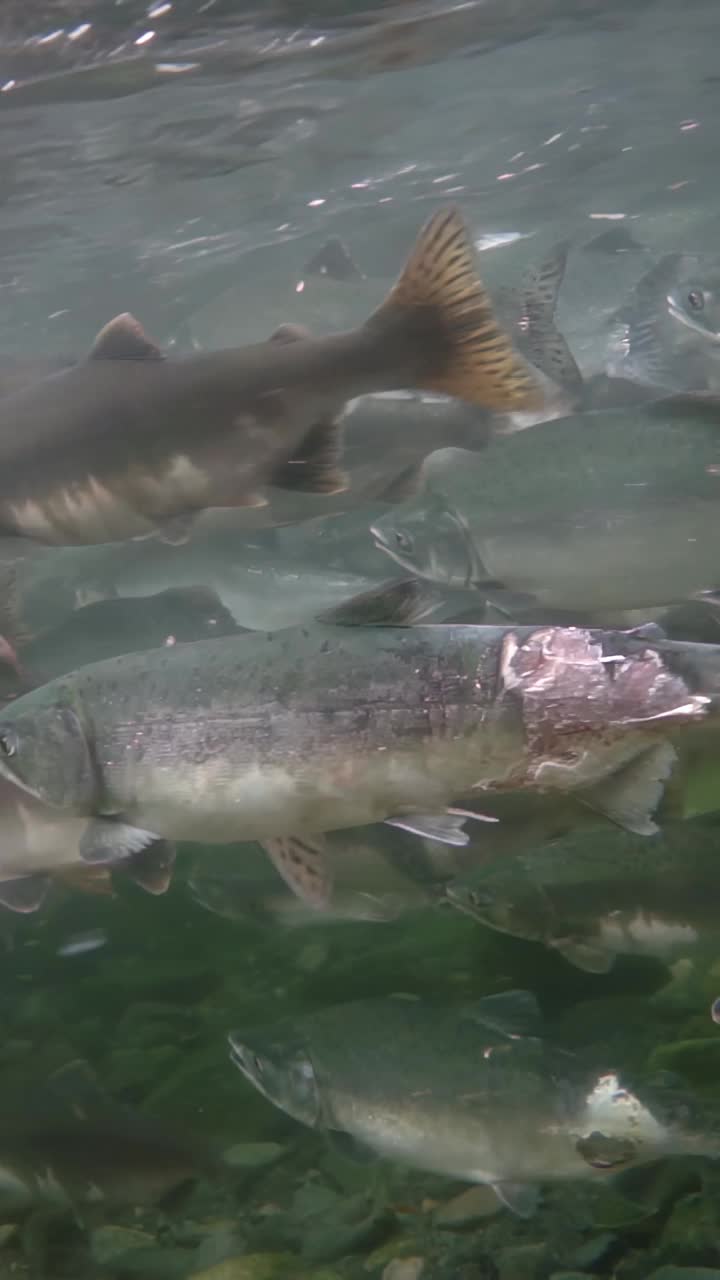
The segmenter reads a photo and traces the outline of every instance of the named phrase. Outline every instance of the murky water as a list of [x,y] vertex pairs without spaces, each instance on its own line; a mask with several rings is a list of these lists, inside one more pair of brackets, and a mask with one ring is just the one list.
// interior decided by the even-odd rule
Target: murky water
[[720,1276],[717,1158],[720,1154],[717,711],[720,686],[720,237],[717,168],[719,17],[713,0],[468,0],[453,4],[199,0],[6,0],[0,15],[0,959],[0,1277],[89,1280],[690,1280]]

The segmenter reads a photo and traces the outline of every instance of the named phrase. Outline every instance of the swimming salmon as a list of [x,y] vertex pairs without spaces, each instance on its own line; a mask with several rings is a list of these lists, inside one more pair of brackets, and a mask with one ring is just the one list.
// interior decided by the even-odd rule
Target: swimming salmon
[[345,487],[339,420],[347,400],[368,392],[412,388],[443,393],[496,410],[531,410],[540,407],[545,393],[542,375],[528,364],[497,325],[489,297],[474,270],[472,246],[459,213],[454,208],[436,213],[423,229],[402,274],[384,302],[361,328],[316,340],[287,325],[259,345],[167,359],[130,314],[116,317],[99,334],[87,360],[0,400],[0,531],[58,544],[97,543],[147,535],[160,527],[181,539],[194,512],[211,506],[251,507],[265,504],[265,486],[331,494]]

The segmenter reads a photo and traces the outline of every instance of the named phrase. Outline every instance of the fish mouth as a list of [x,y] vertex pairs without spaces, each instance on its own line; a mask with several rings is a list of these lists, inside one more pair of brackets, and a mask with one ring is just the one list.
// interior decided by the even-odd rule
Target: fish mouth
[[683,310],[675,301],[671,295],[666,295],[667,308],[671,317],[700,336],[711,345],[720,344],[720,332],[707,327],[696,321]]

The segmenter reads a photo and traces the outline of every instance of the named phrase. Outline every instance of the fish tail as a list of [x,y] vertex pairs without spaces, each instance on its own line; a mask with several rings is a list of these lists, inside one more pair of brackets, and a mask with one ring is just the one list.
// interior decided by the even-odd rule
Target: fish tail
[[19,662],[18,651],[24,648],[32,639],[32,635],[23,620],[17,581],[17,571],[14,562],[0,563],[0,662],[4,662],[13,667],[19,677],[23,675]]
[[510,338],[496,320],[490,297],[475,269],[473,247],[461,215],[455,207],[437,212],[425,225],[402,272],[383,304],[366,323],[368,327],[383,332],[386,339],[403,337],[411,344],[415,369],[413,385],[424,390],[448,395],[501,412],[542,408],[546,396],[544,380],[515,349]]

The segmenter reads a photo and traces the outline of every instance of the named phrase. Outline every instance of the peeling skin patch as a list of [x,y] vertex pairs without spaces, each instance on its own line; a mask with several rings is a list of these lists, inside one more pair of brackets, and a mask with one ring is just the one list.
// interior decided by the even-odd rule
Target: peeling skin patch
[[530,755],[540,759],[571,760],[578,755],[578,740],[589,734],[610,738],[635,728],[661,728],[702,718],[709,700],[690,693],[684,681],[669,671],[656,651],[649,649],[637,654],[604,656],[601,645],[593,641],[590,632],[579,628],[549,628],[537,629],[522,645],[512,631],[504,638],[500,660],[500,677],[503,688],[519,696]]

